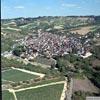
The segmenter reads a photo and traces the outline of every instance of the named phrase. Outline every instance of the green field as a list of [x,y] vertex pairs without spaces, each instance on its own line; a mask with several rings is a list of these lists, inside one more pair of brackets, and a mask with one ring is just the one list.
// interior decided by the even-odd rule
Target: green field
[[20,100],[60,100],[61,95],[63,88],[63,84],[57,84],[59,85],[55,85],[43,87],[35,89],[26,90],[24,91],[16,92],[17,99]]
[[5,80],[16,82],[28,80],[33,79],[38,77],[38,76],[31,74],[30,74],[23,72],[13,69],[3,72],[2,73],[2,79]]
[[[60,77],[56,79],[52,79],[44,80],[34,83],[30,84],[29,85],[25,84],[18,88],[17,89],[24,88],[32,87],[35,86],[39,85],[48,84],[54,82],[64,81],[66,79],[64,77]],[[16,88],[14,89],[16,90]]]
[[3,91],[2,92],[2,100],[15,100],[13,94],[8,91],[9,90],[5,90]]
[[3,83],[1,84],[7,84],[11,83],[11,82],[4,80],[0,81]]

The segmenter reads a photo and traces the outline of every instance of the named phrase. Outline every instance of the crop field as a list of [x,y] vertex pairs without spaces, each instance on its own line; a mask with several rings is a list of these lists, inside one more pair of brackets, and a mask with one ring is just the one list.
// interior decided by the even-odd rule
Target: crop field
[[97,87],[93,86],[95,85],[88,79],[87,78],[83,79],[73,79],[73,91],[81,91],[79,90],[89,92],[98,93],[98,91],[99,91]]
[[18,100],[60,100],[61,95],[63,88],[63,84],[58,84],[54,85],[42,87],[35,89],[26,90],[17,92],[15,92]]
[[85,26],[87,27],[82,27],[78,29],[75,29],[70,32],[72,32],[76,33],[76,32],[81,35],[85,35],[86,34],[90,31],[92,31],[92,27],[94,26]]
[[[49,83],[55,82],[64,81],[66,79],[63,77],[59,77],[61,78],[56,78],[47,80],[43,80],[32,84],[26,85],[26,84],[18,88],[17,89],[24,88],[33,87],[34,86],[46,84],[51,84]],[[16,88],[14,89],[16,90]]]
[[14,98],[13,94],[8,91],[9,90],[6,90],[2,91],[2,100],[14,100]]
[[38,77],[38,76],[31,74],[20,71],[15,69],[10,69],[12,70],[7,70],[3,72],[2,73],[2,79],[5,80],[15,82],[28,80],[33,79]]

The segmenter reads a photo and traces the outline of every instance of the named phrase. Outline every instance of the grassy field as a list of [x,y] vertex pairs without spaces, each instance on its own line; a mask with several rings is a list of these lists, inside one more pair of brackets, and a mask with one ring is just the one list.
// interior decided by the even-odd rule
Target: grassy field
[[[35,86],[39,85],[48,84],[54,82],[64,81],[66,79],[64,77],[61,77],[52,79],[46,80],[44,80],[34,83],[27,85],[26,84],[18,88],[17,89],[24,88],[32,87]],[[16,87],[15,89],[16,91]]]
[[60,85],[55,85],[43,87],[35,89],[26,90],[24,91],[16,92],[17,99],[20,100],[60,100],[61,95],[63,88],[63,84],[58,84]]
[[34,64],[34,66],[30,64],[29,64],[25,66],[21,66],[21,68],[31,71],[37,72],[40,73],[46,74],[47,78],[49,76],[60,76],[60,73],[56,70],[52,69],[54,70],[50,70],[50,68],[43,68],[40,66],[35,66]]
[[4,80],[2,80],[1,83],[4,84],[8,84],[13,82],[11,80],[11,82]]
[[28,80],[33,79],[37,77],[38,77],[38,76],[30,74],[23,72],[13,69],[3,72],[2,73],[2,79],[15,82]]
[[8,91],[9,90],[5,90],[3,91],[2,92],[2,100],[15,100],[13,94]]
[[44,57],[38,56],[34,59],[34,62],[36,62],[47,65],[52,65],[53,61]]

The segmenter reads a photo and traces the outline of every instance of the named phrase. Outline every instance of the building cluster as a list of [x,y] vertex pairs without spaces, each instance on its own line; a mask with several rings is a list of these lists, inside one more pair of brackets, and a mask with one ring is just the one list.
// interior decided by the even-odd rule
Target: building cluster
[[42,32],[44,33],[39,33],[38,36],[34,36],[30,35],[26,37],[25,36],[24,43],[24,44],[27,49],[27,54],[31,55],[31,56],[35,55],[36,57],[37,53],[40,54],[41,54],[47,57],[51,57],[53,56],[60,55],[64,56],[62,55],[67,54],[70,52],[73,52],[77,54],[81,55],[85,53],[88,47],[86,45],[84,46],[81,41],[81,39],[75,37],[71,37],[61,36],[54,34],[46,32]]

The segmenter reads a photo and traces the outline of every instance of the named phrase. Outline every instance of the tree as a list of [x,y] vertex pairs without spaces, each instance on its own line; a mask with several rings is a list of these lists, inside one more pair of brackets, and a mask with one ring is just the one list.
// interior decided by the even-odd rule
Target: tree
[[13,51],[13,54],[17,56],[20,56],[21,53],[26,51],[25,47],[23,46],[16,46]]
[[100,72],[93,72],[91,80],[92,80],[92,81],[96,86],[100,88]]
[[69,69],[68,65],[67,60],[63,59],[64,58],[60,58],[58,59],[57,60],[57,65],[56,65],[58,69],[62,74],[63,72],[63,75],[67,75],[67,73]]
[[95,48],[94,46],[93,52],[96,58],[100,59],[100,52],[99,54],[100,50],[100,46],[96,46]]

